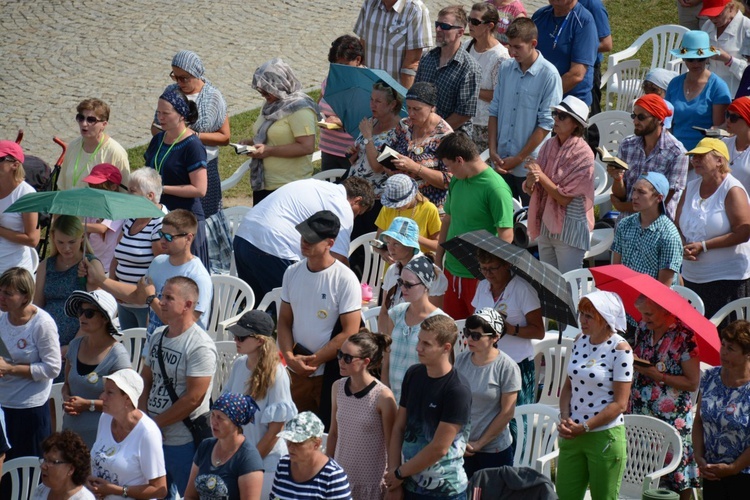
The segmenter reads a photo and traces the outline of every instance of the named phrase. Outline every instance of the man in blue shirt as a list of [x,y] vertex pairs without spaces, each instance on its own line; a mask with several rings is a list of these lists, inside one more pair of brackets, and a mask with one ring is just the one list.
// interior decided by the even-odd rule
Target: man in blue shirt
[[[517,18],[510,25],[506,33],[509,40],[508,50],[511,58],[502,62],[498,74],[498,79],[489,110],[488,134],[490,157],[495,170],[501,174],[511,188],[513,196],[522,200],[524,206],[528,206],[529,196],[521,190],[527,173],[523,167],[524,159],[529,156],[536,157],[540,146],[553,127],[550,107],[562,101],[562,82],[556,68],[536,49],[538,36],[537,26],[528,18]],[[498,121],[502,121],[503,126],[498,128]]]
[[575,0],[550,0],[550,5],[537,10],[532,18],[538,29],[539,35],[537,48],[557,69],[561,76],[564,96],[573,95],[590,106],[592,101],[593,67],[596,61],[599,40],[594,19],[590,12]]
[[594,65],[593,72],[592,98],[591,111],[589,117],[601,112],[601,64],[603,60],[603,54],[611,51],[613,46],[610,25],[608,15],[606,8],[601,0],[579,0],[579,3],[587,9],[593,16],[597,31],[599,42],[596,61]]

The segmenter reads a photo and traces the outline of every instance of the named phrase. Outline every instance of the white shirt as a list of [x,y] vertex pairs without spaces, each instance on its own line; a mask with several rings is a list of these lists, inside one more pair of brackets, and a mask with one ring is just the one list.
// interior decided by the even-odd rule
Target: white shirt
[[729,152],[731,175],[737,179],[742,184],[746,191],[750,190],[750,147],[738,152],[736,148],[736,135],[728,138],[724,138],[723,141],[727,146]]
[[709,34],[710,45],[722,49],[733,57],[731,66],[727,66],[722,62],[714,58],[709,59],[708,69],[724,80],[727,84],[732,97],[736,94],[741,78],[748,64],[740,52],[745,39],[750,37],[750,20],[739,11],[726,27],[723,33],[717,38],[717,30],[715,25],[708,19],[700,29]]
[[[28,270],[33,275],[36,269],[32,269],[32,261],[31,252],[36,250],[30,247],[14,243],[4,238],[0,238],[0,274],[6,270],[13,267],[22,267]],[[36,192],[34,188],[24,181],[12,191],[9,195],[4,198],[0,199],[0,226],[13,231],[24,232],[23,213],[5,213],[5,210],[12,204],[20,198],[29,193]]]

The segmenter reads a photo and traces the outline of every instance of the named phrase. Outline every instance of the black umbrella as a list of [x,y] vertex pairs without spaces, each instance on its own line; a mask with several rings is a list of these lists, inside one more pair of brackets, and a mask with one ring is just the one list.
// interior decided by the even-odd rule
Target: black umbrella
[[484,279],[476,255],[477,249],[481,249],[509,263],[514,273],[529,282],[537,292],[541,303],[541,308],[543,316],[554,320],[561,324],[578,326],[576,311],[567,281],[563,277],[558,270],[541,262],[535,258],[526,250],[504,241],[485,230],[478,230],[457,236],[441,245],[464,265],[477,279]]

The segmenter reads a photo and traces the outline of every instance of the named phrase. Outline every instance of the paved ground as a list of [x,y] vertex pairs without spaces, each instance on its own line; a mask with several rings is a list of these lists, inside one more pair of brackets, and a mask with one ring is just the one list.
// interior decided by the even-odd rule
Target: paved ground
[[[24,150],[52,163],[61,150],[50,140],[55,134],[67,141],[77,137],[78,129],[74,119],[76,104],[88,97],[100,97],[112,107],[108,132],[126,148],[149,141],[149,126],[158,97],[169,79],[171,57],[180,49],[194,50],[201,56],[207,69],[206,76],[224,93],[231,115],[257,106],[262,102],[250,86],[253,72],[258,65],[274,56],[280,56],[291,65],[306,88],[318,85],[327,70],[327,53],[331,41],[341,34],[350,33],[359,10],[360,0],[331,0],[312,2],[297,2],[290,0],[191,0],[156,2],[149,0],[51,0],[44,1],[0,0],[0,55],[0,114],[0,139],[14,139],[19,128],[25,129]],[[438,3],[426,0],[433,18],[448,1]],[[543,0],[526,1],[530,13],[547,2]]]

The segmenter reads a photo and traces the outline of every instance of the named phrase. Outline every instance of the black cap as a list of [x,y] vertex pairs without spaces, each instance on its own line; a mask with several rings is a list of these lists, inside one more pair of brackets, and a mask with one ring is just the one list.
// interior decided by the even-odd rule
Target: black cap
[[324,210],[314,214],[306,220],[298,224],[295,228],[308,243],[314,244],[329,238],[335,239],[339,233],[340,227],[340,220],[332,211]]
[[269,314],[263,311],[257,310],[251,310],[241,316],[238,322],[231,326],[227,330],[238,337],[245,337],[255,335],[272,336],[274,328],[274,323]]

